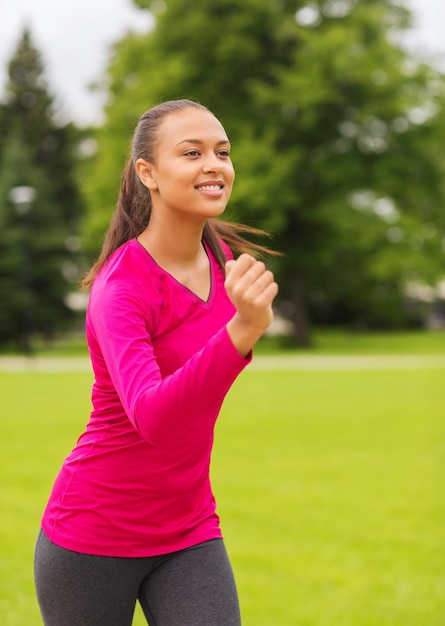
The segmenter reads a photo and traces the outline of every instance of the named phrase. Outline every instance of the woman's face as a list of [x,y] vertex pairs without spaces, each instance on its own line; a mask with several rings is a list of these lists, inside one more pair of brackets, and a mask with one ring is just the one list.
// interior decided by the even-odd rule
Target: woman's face
[[154,163],[148,163],[140,158],[135,164],[140,178],[150,191],[152,199],[152,212],[161,211],[201,220],[220,215],[224,210],[229,200],[233,185],[235,173],[230,158],[230,145],[222,124],[209,112],[201,109],[189,108],[166,116],[159,126]]

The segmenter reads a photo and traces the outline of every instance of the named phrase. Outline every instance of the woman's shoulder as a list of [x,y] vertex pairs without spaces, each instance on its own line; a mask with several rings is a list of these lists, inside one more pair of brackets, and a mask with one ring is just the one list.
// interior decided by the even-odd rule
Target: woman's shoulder
[[141,316],[150,321],[151,327],[156,328],[162,297],[162,279],[144,256],[144,250],[136,240],[131,240],[118,248],[109,258],[97,275],[91,289],[88,308],[88,319],[101,317],[125,319],[132,315]]
[[152,297],[157,291],[157,286],[160,280],[156,264],[151,263],[150,257],[135,238],[122,245],[112,253],[97,275],[92,288],[92,293],[103,293],[104,291],[121,294],[134,295],[140,298],[150,294]]
[[150,263],[150,257],[140,243],[135,239],[131,239],[123,244],[112,253],[98,274],[97,278],[106,279],[114,278],[115,279],[124,279],[131,282],[140,279],[146,269],[151,275],[157,268]]

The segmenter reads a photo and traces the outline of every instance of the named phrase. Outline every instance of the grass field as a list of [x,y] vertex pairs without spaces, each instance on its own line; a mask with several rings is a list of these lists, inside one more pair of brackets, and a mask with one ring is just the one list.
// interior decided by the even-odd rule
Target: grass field
[[[360,369],[279,370],[246,370],[228,396],[218,425],[213,464],[213,480],[224,532],[237,578],[245,626],[445,626],[445,400],[444,367],[409,369],[367,369],[362,365]],[[41,623],[34,597],[32,574],[33,549],[41,512],[61,461],[75,441],[89,414],[90,373],[0,373],[0,392],[2,400],[2,434],[0,448],[0,613],[2,626],[35,626]],[[399,353],[439,353],[437,341],[444,342],[444,335],[437,335],[432,349],[431,334],[408,349],[405,341],[399,343]],[[328,353],[349,353],[337,338],[337,348]],[[137,611],[135,626],[145,623]]]

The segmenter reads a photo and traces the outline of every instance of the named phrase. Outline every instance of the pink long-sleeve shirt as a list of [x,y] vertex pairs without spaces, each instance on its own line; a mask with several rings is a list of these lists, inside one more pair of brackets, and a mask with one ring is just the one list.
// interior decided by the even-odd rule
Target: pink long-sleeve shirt
[[226,324],[236,312],[225,291],[223,274],[210,250],[211,290],[208,301],[204,301],[163,270],[136,240],[131,240],[116,251],[96,278],[91,293],[86,320],[87,337],[95,378],[92,393],[93,409],[85,431],[64,463],[55,483],[42,520],[42,528],[51,541],[64,548],[84,553],[107,556],[136,557],[159,555],[185,548],[221,535],[209,474],[214,427],[223,400],[232,383],[250,360],[241,357],[228,336]]

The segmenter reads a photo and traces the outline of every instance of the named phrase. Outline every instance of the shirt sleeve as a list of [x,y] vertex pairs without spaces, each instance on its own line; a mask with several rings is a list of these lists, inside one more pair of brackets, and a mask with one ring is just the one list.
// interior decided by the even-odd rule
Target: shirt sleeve
[[136,430],[154,446],[163,446],[186,430],[188,426],[208,412],[214,404],[220,405],[225,395],[238,375],[251,360],[251,355],[244,359],[237,351],[227,332],[225,325],[197,352],[176,371],[163,378],[156,360],[147,324],[147,318],[140,306],[140,298],[135,294],[115,289],[105,289],[98,300],[91,302],[90,320],[110,377],[125,411]]

